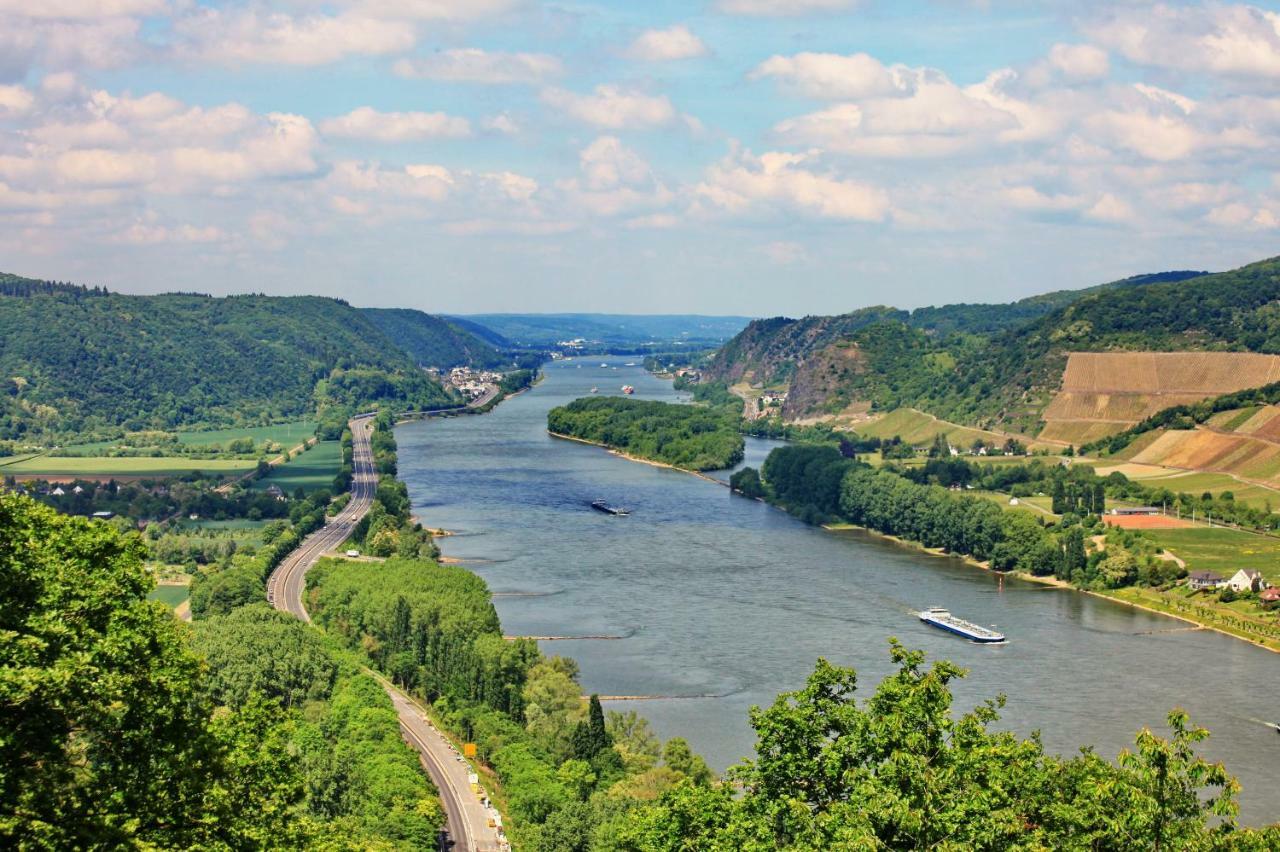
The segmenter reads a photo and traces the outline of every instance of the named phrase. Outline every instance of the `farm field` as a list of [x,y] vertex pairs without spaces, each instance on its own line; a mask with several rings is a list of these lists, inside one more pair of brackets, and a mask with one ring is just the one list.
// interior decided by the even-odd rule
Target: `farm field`
[[190,447],[206,447],[214,444],[225,445],[236,438],[250,437],[256,445],[265,442],[275,442],[287,448],[291,448],[314,436],[317,425],[316,421],[305,420],[268,426],[227,429],[198,432],[177,432],[179,442]]
[[[967,427],[941,420],[929,414],[910,408],[900,408],[869,421],[856,424],[853,428],[859,435],[887,439],[899,436],[906,442],[917,446],[929,443],[939,433],[944,434],[949,442],[958,448],[966,449],[979,439],[1000,446],[1006,441],[1009,435]],[[1029,439],[1019,438],[1025,443],[1032,443]]]
[[158,586],[147,595],[147,599],[159,601],[171,609],[175,608],[188,599],[190,594],[190,587],[187,585],[166,584]]
[[1189,570],[1211,570],[1227,576],[1242,568],[1256,568],[1272,584],[1280,583],[1280,538],[1257,535],[1229,528],[1196,526],[1182,529],[1163,529],[1149,530],[1146,534],[1162,546],[1186,561]]
[[1103,520],[1106,525],[1122,529],[1152,530],[1157,529],[1179,529],[1193,527],[1191,521],[1164,515],[1107,515]]
[[196,471],[208,474],[239,475],[253,469],[257,461],[240,459],[188,459],[181,457],[108,458],[104,457],[65,457],[37,456],[4,467],[5,474],[12,475],[82,476],[90,477],[103,476],[167,477],[184,475]]
[[270,475],[253,481],[249,486],[260,491],[274,484],[290,495],[299,487],[308,492],[323,488],[330,488],[334,479],[341,467],[341,443],[337,441],[319,442],[309,450],[295,457],[285,464],[273,467]]

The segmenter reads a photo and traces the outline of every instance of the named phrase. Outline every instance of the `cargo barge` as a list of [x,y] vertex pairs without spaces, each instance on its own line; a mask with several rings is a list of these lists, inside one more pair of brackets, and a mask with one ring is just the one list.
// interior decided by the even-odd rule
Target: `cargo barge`
[[613,506],[602,500],[596,500],[590,504],[592,508],[603,513],[615,516],[626,516],[630,514],[628,509],[621,507]]
[[919,613],[920,620],[934,627],[953,633],[976,643],[1002,643],[1006,641],[1005,635],[996,631],[959,618],[951,614],[948,610],[938,607],[932,607]]

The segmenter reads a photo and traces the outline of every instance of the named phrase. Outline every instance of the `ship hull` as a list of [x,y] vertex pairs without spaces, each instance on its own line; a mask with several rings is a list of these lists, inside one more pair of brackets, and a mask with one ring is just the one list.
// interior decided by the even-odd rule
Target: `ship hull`
[[975,634],[955,625],[927,618],[921,618],[923,622],[933,627],[964,638],[972,642],[983,644],[997,644],[1005,642],[1006,638],[1002,635],[990,636]]

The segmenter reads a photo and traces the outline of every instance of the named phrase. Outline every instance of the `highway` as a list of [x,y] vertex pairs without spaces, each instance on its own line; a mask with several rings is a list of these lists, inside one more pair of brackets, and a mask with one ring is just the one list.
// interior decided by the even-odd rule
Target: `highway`
[[[471,766],[460,757],[450,742],[432,726],[414,700],[379,674],[369,671],[380,682],[391,698],[400,720],[401,731],[407,743],[418,752],[423,765],[439,792],[446,816],[446,825],[440,840],[440,849],[470,852],[495,852],[509,848],[489,821],[496,813],[484,807],[470,785]],[[321,557],[343,543],[371,507],[377,483],[371,448],[373,414],[357,416],[348,422],[353,438],[353,478],[350,501],[338,515],[305,539],[269,576],[266,597],[275,609],[290,613],[307,623],[311,621],[304,602],[306,573]]]

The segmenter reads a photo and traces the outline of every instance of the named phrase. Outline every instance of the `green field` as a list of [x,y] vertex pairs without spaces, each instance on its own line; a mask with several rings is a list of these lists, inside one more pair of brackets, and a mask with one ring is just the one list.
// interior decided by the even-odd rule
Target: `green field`
[[1189,570],[1211,570],[1228,577],[1240,568],[1256,568],[1273,584],[1280,583],[1280,538],[1265,537],[1228,528],[1194,527],[1196,528],[1143,530],[1144,534],[1186,561]]
[[[317,423],[309,420],[304,420],[267,426],[247,427],[175,433],[180,444],[192,449],[201,449],[217,445],[224,448],[234,439],[249,437],[259,449],[264,442],[273,442],[290,449],[314,436]],[[122,445],[121,440],[109,440],[66,446],[62,451],[81,454],[101,452]]]
[[179,523],[182,529],[223,530],[244,531],[251,531],[260,529],[271,521],[265,520],[251,520],[242,518],[230,520],[201,520],[195,521],[183,520]]
[[3,467],[4,473],[14,475],[171,477],[198,471],[208,474],[238,475],[256,467],[256,460],[229,459],[195,460],[178,457],[111,458],[101,457],[82,457],[70,458],[38,456]]
[[188,585],[159,585],[146,596],[150,600],[160,601],[170,608],[175,608],[189,597],[190,589]]
[[289,449],[314,436],[317,422],[306,420],[268,426],[239,428],[196,432],[177,432],[180,443],[193,447],[205,447],[217,444],[224,446],[234,439],[247,437],[251,438],[256,445],[265,442],[275,442]]
[[253,481],[251,487],[260,490],[275,485],[291,496],[299,486],[307,491],[330,487],[341,466],[341,445],[339,441],[318,442],[309,450],[295,457],[286,464],[275,467],[267,477]]

